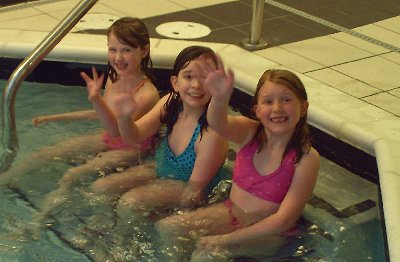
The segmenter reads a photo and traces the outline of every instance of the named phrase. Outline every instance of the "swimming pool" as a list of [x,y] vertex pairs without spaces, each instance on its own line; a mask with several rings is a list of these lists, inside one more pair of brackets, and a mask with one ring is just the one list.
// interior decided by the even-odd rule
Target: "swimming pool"
[[[333,162],[323,157],[317,187],[306,208],[303,221],[307,234],[290,242],[275,258],[265,258],[265,260],[297,261],[386,261],[384,230],[382,226],[378,185],[366,179],[363,179]],[[86,232],[79,230],[86,227],[92,214],[104,210],[98,210],[100,202],[92,201],[81,201],[78,195],[58,210],[57,214],[36,240],[29,233],[31,218],[38,212],[43,196],[56,185],[58,178],[74,163],[58,161],[44,165],[36,174],[29,174],[21,179],[17,188],[0,187],[0,198],[4,200],[0,206],[0,261],[90,261],[93,257],[93,245],[85,246],[82,242],[87,237],[95,239],[94,245],[107,245],[108,229],[100,233]],[[32,152],[46,145],[50,145],[72,136],[90,133],[100,128],[97,122],[81,122],[53,123],[37,128],[31,127],[31,118],[37,115],[89,108],[90,106],[86,99],[86,91],[83,87],[24,82],[17,96],[16,109],[20,148],[15,164],[20,162]],[[142,261],[161,261],[163,254],[157,251],[157,236],[153,234],[151,225],[148,225],[147,231],[139,231],[132,239],[141,249],[140,257]],[[49,69],[62,70],[57,72],[73,73],[68,77],[73,83],[76,75],[74,64],[61,65],[57,63],[45,68],[39,67],[28,80],[46,82],[42,78]],[[5,81],[0,81],[0,85],[4,87]],[[168,75],[163,70],[160,75]],[[111,215],[113,210],[108,210]],[[132,255],[127,253],[128,258]]]

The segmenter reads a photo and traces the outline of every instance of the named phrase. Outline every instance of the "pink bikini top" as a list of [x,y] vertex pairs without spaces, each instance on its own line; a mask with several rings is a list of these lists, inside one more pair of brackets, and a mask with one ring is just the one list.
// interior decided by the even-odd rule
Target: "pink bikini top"
[[295,166],[296,154],[295,150],[290,150],[283,160],[279,168],[272,173],[267,175],[260,175],[253,164],[253,159],[258,147],[258,143],[254,140],[243,146],[237,154],[233,174],[233,180],[237,186],[255,196],[268,201],[276,203],[281,203],[288,192],[295,170]]

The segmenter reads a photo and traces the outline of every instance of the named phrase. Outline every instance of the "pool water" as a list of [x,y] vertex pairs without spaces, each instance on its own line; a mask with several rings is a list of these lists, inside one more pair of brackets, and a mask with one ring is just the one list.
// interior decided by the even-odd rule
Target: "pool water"
[[[32,233],[32,229],[36,226],[33,221],[40,210],[42,198],[57,186],[57,181],[68,168],[78,163],[66,161],[51,161],[34,172],[22,176],[16,187],[0,186],[0,261],[92,261],[99,251],[108,249],[113,228],[114,213],[112,207],[107,204],[107,199],[97,198],[83,198],[80,192],[73,192],[67,203],[58,208],[48,220],[40,232]],[[377,185],[362,179],[339,166],[323,158],[316,190],[305,210],[302,224],[305,231],[305,235],[292,239],[275,257],[257,258],[260,261],[386,261],[385,246],[380,216],[379,193]],[[16,104],[16,114],[19,143],[19,150],[14,164],[18,164],[28,157],[31,152],[74,136],[92,133],[102,129],[97,121],[81,121],[52,123],[32,128],[31,119],[36,116],[90,108],[85,87],[24,82],[17,95]],[[133,226],[134,230],[128,245],[135,252],[120,247],[127,261],[166,261],[166,255],[160,250],[157,236],[151,222],[137,227]],[[6,81],[0,80],[0,86],[5,87]],[[245,258],[241,258],[236,261],[250,261]],[[232,166],[232,161],[228,161],[228,166]],[[97,217],[96,224],[92,221]]]

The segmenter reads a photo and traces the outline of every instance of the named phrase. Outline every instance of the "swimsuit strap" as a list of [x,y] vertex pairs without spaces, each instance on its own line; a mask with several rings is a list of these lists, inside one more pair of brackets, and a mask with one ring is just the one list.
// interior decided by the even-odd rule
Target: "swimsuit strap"
[[194,148],[194,145],[200,133],[201,129],[201,125],[199,124],[198,123],[195,129],[191,139],[189,143],[187,148],[192,147]]
[[149,81],[149,79],[147,78],[145,78],[141,80],[135,87],[135,88],[138,87],[138,89],[142,88],[144,86],[145,82]]
[[[149,81],[149,79],[147,78],[145,78],[141,80],[133,89],[136,89],[134,88],[138,87],[138,90],[144,86],[145,82]],[[107,85],[106,86],[105,84],[104,89],[107,89]]]

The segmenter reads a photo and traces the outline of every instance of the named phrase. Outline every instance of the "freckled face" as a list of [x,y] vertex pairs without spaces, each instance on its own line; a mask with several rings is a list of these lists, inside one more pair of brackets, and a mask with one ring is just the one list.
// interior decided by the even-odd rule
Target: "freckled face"
[[308,104],[306,101],[302,102],[291,89],[284,85],[268,81],[266,81],[260,90],[257,104],[254,109],[255,109],[256,115],[266,129],[272,133],[292,133],[294,130],[301,116],[305,114]]
[[140,48],[134,48],[126,44],[121,42],[112,32],[108,38],[108,59],[110,63],[121,77],[129,75],[134,75],[139,73],[141,60],[148,55],[148,48],[144,49]]

